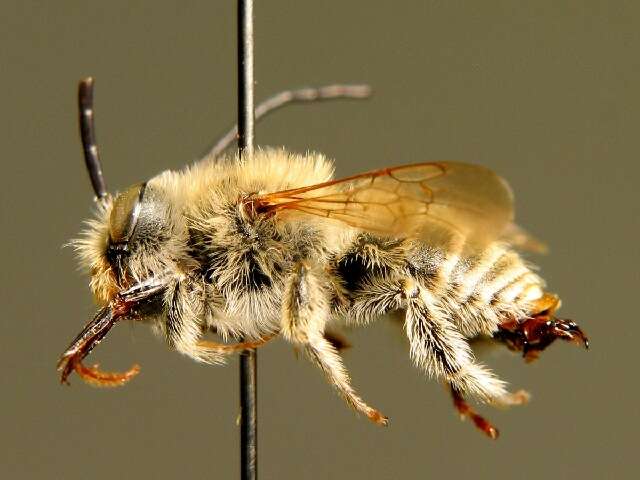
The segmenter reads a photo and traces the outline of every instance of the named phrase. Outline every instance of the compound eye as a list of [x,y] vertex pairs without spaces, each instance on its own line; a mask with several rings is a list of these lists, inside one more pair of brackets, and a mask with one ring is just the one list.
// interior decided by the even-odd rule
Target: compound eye
[[110,242],[113,244],[124,244],[128,243],[132,236],[139,218],[142,200],[146,187],[146,183],[134,185],[116,197],[110,216],[109,227]]

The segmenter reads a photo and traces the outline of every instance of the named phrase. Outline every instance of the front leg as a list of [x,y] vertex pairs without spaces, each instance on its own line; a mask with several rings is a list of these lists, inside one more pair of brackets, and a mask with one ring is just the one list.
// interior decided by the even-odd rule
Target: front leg
[[338,392],[354,409],[363,414],[379,425],[387,425],[388,419],[377,410],[367,405],[357,394],[351,385],[349,376],[336,349],[324,336],[324,329],[330,313],[329,296],[326,290],[324,275],[317,266],[304,262],[299,262],[293,270],[286,285],[282,308],[282,334],[289,341],[302,347],[309,358],[314,363],[324,372],[329,382],[335,387]]
[[255,349],[270,340],[272,336],[266,337],[257,341],[228,344],[201,339],[204,331],[204,311],[203,304],[198,291],[183,283],[179,283],[168,292],[165,302],[168,308],[167,313],[166,323],[160,325],[160,329],[164,334],[170,346],[187,356],[199,362],[210,364],[223,364],[229,355],[249,349]]

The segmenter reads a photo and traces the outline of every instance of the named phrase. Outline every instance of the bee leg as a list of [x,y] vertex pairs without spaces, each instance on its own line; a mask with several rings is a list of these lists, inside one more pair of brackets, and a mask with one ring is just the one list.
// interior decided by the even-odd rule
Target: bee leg
[[350,379],[342,360],[333,344],[325,338],[324,333],[325,325],[330,315],[329,297],[321,269],[306,262],[300,262],[294,269],[287,282],[285,289],[282,314],[282,333],[284,338],[297,345],[301,346],[309,359],[323,371],[329,381],[343,398],[357,411],[365,415],[371,420],[380,425],[387,425],[388,419],[377,410],[367,405],[350,384]]
[[349,376],[342,362],[342,360],[332,344],[325,340],[324,337],[311,335],[305,347],[305,351],[310,359],[324,372],[328,380],[336,389],[341,396],[357,411],[363,414],[372,421],[377,424],[383,426],[388,426],[388,418],[376,409],[369,406],[364,401],[355,391],[351,385]]
[[506,344],[509,349],[523,352],[523,356],[528,363],[537,359],[542,351],[559,338],[588,348],[588,338],[582,330],[575,322],[555,317],[554,313],[559,303],[557,297],[546,293],[539,302],[538,311],[530,317],[522,320],[509,320],[502,323],[498,326],[498,331],[494,334],[494,338]]
[[[462,420],[469,418],[479,430],[492,439],[497,439],[499,435],[499,431],[491,422],[481,415],[476,412],[468,403],[465,399],[463,394],[452,385],[448,384],[449,391],[451,395],[454,405]],[[530,394],[523,390],[519,390],[513,393],[509,392],[491,402],[494,406],[505,407],[527,404],[530,399]]]
[[481,400],[489,402],[498,401],[508,395],[505,384],[483,365],[476,362],[469,344],[457,329],[454,324],[438,306],[437,302],[427,291],[423,291],[407,299],[405,329],[410,345],[411,356],[417,366],[433,376],[450,384],[457,392],[474,395]]
[[514,406],[520,406],[525,405],[531,400],[531,395],[527,390],[521,389],[514,392],[508,392],[502,396],[494,399],[490,402],[493,406],[502,408],[506,408]]
[[202,322],[203,314],[198,294],[192,291],[185,285],[178,283],[174,288],[168,300],[170,307],[167,312],[166,323],[160,323],[160,329],[164,334],[169,345],[181,353],[199,362],[210,364],[223,364],[228,356],[241,351],[258,347],[270,340],[274,336],[269,336],[255,341],[227,344],[201,339],[203,333]]
[[461,392],[456,389],[453,385],[449,384],[449,388],[452,398],[454,406],[458,412],[462,420],[469,418],[479,430],[492,439],[497,439],[499,435],[499,430],[495,427],[487,420],[482,416],[475,412],[475,411],[467,402]]

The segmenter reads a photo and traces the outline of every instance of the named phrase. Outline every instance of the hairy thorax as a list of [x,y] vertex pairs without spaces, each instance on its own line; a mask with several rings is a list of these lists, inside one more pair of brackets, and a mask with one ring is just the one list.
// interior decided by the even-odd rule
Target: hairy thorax
[[[282,156],[273,156],[267,151],[262,154],[260,171],[250,161],[236,167],[223,178],[215,175],[215,167],[204,170],[194,169],[186,173],[183,181],[199,187],[197,196],[186,211],[192,255],[200,265],[198,273],[205,283],[206,303],[210,308],[210,317],[215,320],[215,329],[224,336],[232,335],[255,338],[277,331],[282,313],[282,300],[285,279],[298,259],[311,256],[322,262],[326,254],[324,229],[314,220],[300,223],[299,219],[259,215],[254,210],[251,199],[258,194],[299,185],[301,175],[305,175],[315,182],[330,179],[331,171],[323,157],[282,160]],[[295,163],[296,168],[289,168],[289,162]],[[265,169],[274,173],[265,176]],[[196,177],[201,183],[193,182]]]

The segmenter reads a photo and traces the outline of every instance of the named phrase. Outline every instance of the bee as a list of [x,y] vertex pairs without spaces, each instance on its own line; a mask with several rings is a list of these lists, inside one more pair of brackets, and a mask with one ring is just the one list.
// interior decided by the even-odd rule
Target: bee
[[[418,368],[449,387],[457,411],[494,439],[499,431],[470,407],[465,396],[495,405],[518,405],[527,401],[528,393],[507,391],[506,383],[475,358],[470,342],[481,337],[503,345],[532,361],[557,338],[588,346],[587,337],[576,323],[555,317],[561,300],[547,291],[543,280],[515,249],[540,246],[513,222],[513,195],[506,181],[485,167],[455,162],[418,163],[380,169],[338,180],[333,178],[333,162],[318,153],[297,154],[281,149],[258,149],[250,155],[232,156],[222,154],[234,136],[233,130],[214,147],[210,155],[180,171],[166,171],[145,182],[134,185],[114,197],[107,193],[98,156],[93,124],[93,81],[85,78],[79,89],[81,134],[89,173],[96,194],[97,214],[75,245],[82,264],[91,272],[90,286],[100,310],[63,354],[57,366],[64,384],[73,370],[88,383],[98,386],[122,386],[140,370],[136,365],[124,373],[109,373],[81,363],[117,321],[128,320],[148,323],[177,351],[203,364],[222,364],[232,353],[259,347],[278,335],[306,354],[349,405],[379,425],[387,425],[387,417],[367,403],[355,390],[340,355],[340,342],[330,334],[329,325],[365,326],[395,311],[404,315],[404,331],[409,341],[411,358]],[[367,96],[368,90],[333,87],[323,90],[307,90],[297,95],[287,92],[258,107],[256,117],[292,101]],[[204,338],[210,331],[223,338],[221,343]]]

